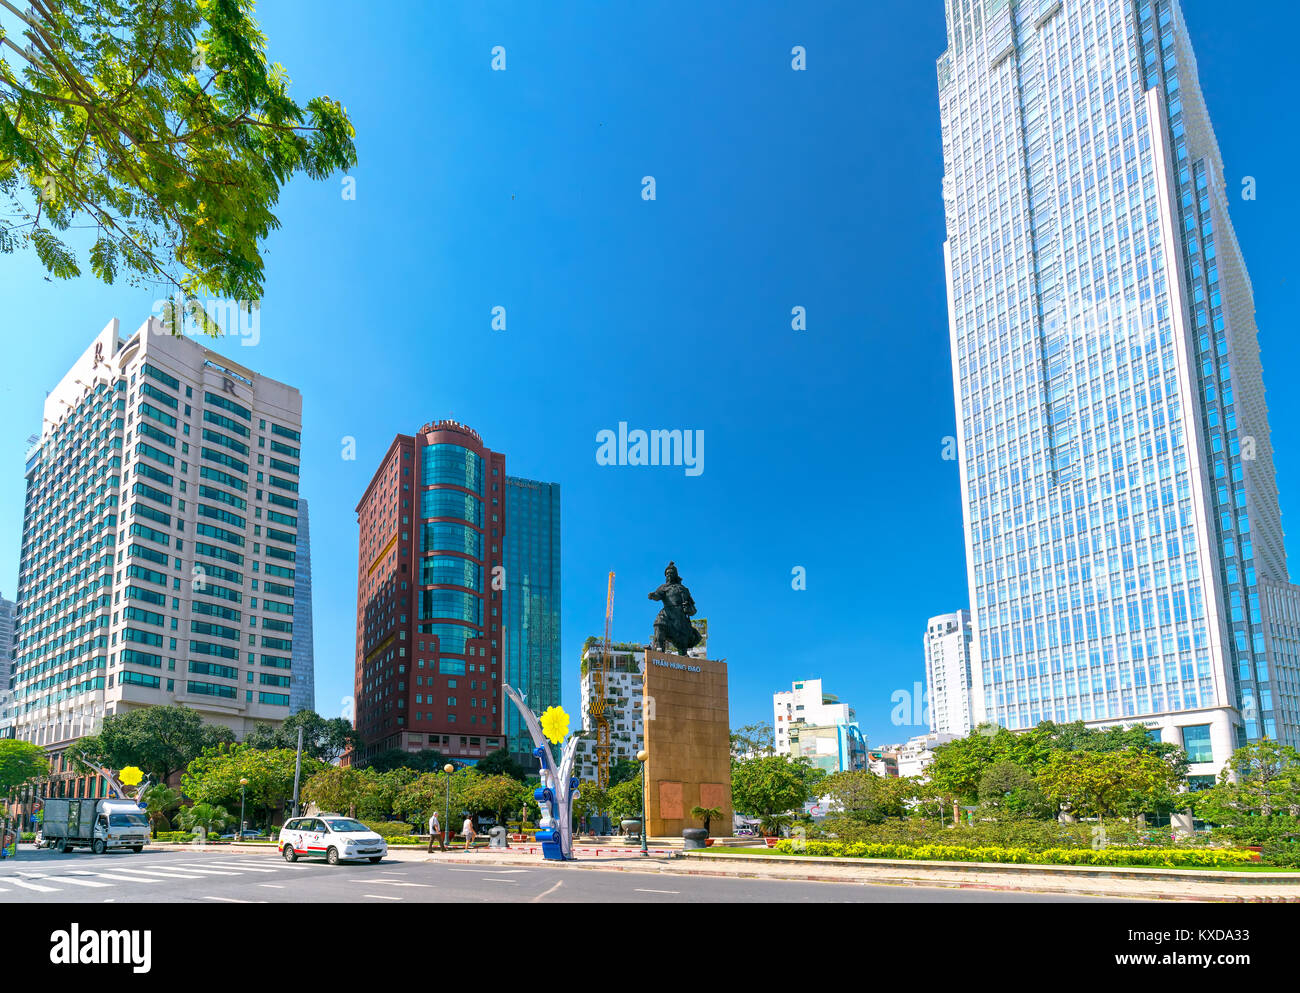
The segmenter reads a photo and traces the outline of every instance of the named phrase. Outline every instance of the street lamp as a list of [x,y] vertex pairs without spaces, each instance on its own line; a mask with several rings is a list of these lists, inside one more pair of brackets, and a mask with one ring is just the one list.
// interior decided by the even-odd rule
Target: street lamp
[[646,781],[645,770],[649,752],[643,749],[636,754],[636,758],[641,765],[641,855],[648,855],[646,812]]
[[448,762],[443,768],[444,773],[448,776],[446,783],[446,792],[444,818],[443,828],[444,834],[444,848],[447,840],[449,840],[449,809],[450,779],[451,775],[454,771],[454,765]]
[[241,813],[239,829],[237,833],[237,840],[242,842],[243,831],[245,824],[245,803],[246,787],[249,781],[247,778],[241,778],[239,782],[241,790]]

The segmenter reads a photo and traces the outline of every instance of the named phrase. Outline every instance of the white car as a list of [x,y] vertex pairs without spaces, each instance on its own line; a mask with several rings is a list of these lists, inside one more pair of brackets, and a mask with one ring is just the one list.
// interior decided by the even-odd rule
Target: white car
[[299,857],[323,856],[329,864],[336,865],[341,861],[367,859],[372,863],[379,863],[387,853],[387,845],[382,837],[355,819],[333,814],[323,814],[315,817],[302,817],[288,820],[281,829],[278,843],[282,856],[289,862],[296,862]]

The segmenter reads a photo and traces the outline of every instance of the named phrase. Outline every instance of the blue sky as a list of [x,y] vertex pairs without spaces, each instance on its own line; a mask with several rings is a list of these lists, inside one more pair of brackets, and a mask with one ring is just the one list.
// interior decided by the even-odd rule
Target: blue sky
[[[730,662],[732,725],[771,717],[770,693],[816,675],[856,709],[870,743],[896,742],[923,729],[890,724],[891,694],[923,679],[919,639],[927,617],[967,605],[956,463],[941,460],[942,438],[955,432],[942,267],[941,157],[934,61],[945,46],[941,1],[661,4],[408,3],[368,17],[343,0],[262,4],[258,17],[299,98],[322,92],[343,100],[357,128],[356,200],[342,200],[340,180],[293,182],[278,207],[282,228],[270,238],[259,344],[215,346],[262,373],[298,386],[304,394],[303,490],[312,506],[317,709],[332,716],[352,691],[357,537],[354,506],[394,434],[453,413],[506,455],[508,472],[563,484],[563,702],[576,709],[580,643],[602,629],[606,572],[617,571],[616,638],[646,639],[656,610],[646,598],[672,557],[710,623],[710,654]],[[1231,207],[1254,284],[1285,523],[1300,521],[1300,398],[1286,386],[1300,363],[1294,320],[1299,284],[1286,234],[1300,228],[1292,175],[1298,129],[1291,40],[1300,33],[1300,11],[1279,1],[1229,10],[1212,0],[1183,0],[1231,187],[1254,175],[1259,199]],[[0,257],[0,424],[0,592],[16,587],[26,436],[39,430],[43,396],[112,316],[132,331],[150,313],[157,290],[45,281],[30,256]],[[628,426],[704,432],[705,472],[597,465],[596,433]],[[793,306],[807,307],[808,331],[790,330]],[[806,47],[808,71],[791,71],[792,46]],[[490,71],[491,48],[505,46],[507,71]],[[357,461],[342,460],[343,437],[357,439]],[[495,306],[506,307],[507,330],[490,329]],[[640,197],[645,175],[656,177],[656,201]],[[806,569],[807,590],[791,589],[794,567]]]

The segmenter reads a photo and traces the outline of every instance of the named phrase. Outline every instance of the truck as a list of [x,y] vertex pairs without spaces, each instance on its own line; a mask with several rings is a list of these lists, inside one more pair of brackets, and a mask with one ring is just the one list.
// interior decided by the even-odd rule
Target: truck
[[149,837],[149,821],[144,811],[133,801],[102,798],[98,799],[48,798],[44,801],[44,818],[42,826],[42,841],[47,847],[60,848],[66,854],[76,847],[88,847],[96,854],[102,854],[111,849],[127,849],[139,853]]

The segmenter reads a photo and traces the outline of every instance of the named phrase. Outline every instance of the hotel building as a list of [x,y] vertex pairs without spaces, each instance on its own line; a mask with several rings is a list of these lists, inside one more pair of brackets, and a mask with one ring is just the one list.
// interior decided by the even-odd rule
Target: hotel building
[[1179,0],[945,0],[949,47],[938,61],[947,239],[944,246],[968,577],[974,627],[972,662],[974,719],[1023,730],[1043,721],[1146,725],[1151,733],[1188,751],[1194,788],[1208,783],[1236,747],[1265,737],[1300,746],[1300,589],[1291,584],[1286,562],[1251,285],[1228,212],[1241,187],[1226,179]]

